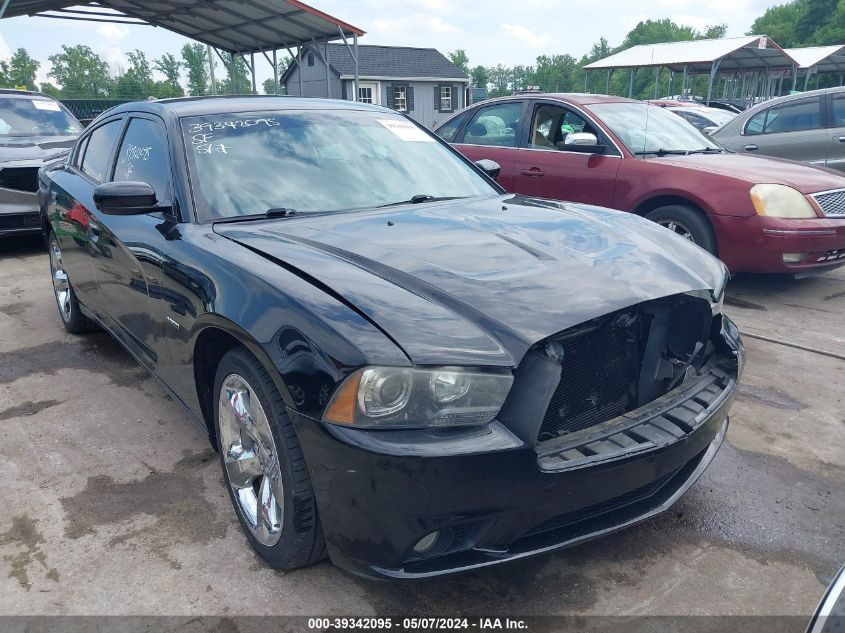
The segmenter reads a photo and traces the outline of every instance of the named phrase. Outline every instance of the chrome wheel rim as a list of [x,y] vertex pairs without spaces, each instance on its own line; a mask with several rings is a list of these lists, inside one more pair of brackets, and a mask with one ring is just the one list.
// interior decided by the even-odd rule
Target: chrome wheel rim
[[244,378],[236,374],[230,374],[224,380],[219,393],[218,409],[221,449],[228,481],[238,508],[253,536],[263,545],[271,547],[278,543],[281,536],[283,517],[283,488],[278,453],[266,415],[256,394]]
[[668,229],[687,240],[695,242],[691,230],[682,223],[676,220],[668,219],[664,219],[657,222],[660,225]]
[[52,281],[56,300],[60,314],[65,322],[69,322],[71,318],[72,292],[67,275],[64,269],[61,250],[55,236],[51,236],[50,243],[50,260]]

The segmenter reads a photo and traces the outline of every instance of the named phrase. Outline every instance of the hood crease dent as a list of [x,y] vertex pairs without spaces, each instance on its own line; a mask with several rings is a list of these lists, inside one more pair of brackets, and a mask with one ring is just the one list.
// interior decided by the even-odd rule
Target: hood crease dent
[[655,224],[631,214],[606,209],[506,195],[489,199],[462,200],[353,212],[213,225],[216,233],[303,272],[348,301],[395,341],[415,364],[457,364],[477,366],[516,366],[531,346],[553,334],[596,317],[648,300],[690,291],[716,288],[725,267],[702,249]]

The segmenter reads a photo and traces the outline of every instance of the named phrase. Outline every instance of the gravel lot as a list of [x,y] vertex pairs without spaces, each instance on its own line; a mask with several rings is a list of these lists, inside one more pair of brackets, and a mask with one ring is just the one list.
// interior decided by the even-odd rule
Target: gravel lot
[[707,473],[668,514],[586,546],[457,577],[410,583],[373,582],[352,576],[326,562],[288,574],[269,570],[253,555],[239,529],[215,457],[204,434],[134,361],[104,333],[73,337],[62,329],[51,292],[47,257],[37,239],[0,241],[0,492],[0,614],[169,614],[173,615],[352,614],[677,614],[811,614],[827,583],[845,560],[845,337],[845,270],[803,280],[754,276],[739,277],[731,283],[726,310],[746,332],[838,354],[841,358],[747,337],[749,361],[726,443]]

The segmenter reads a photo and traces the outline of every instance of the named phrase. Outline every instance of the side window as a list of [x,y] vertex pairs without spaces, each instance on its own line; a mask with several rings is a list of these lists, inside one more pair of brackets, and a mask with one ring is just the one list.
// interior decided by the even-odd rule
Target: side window
[[516,134],[523,108],[523,102],[510,102],[483,107],[477,111],[468,125],[464,133],[463,143],[467,144],[509,147],[516,147]]
[[754,135],[763,133],[763,131],[768,110],[764,110],[754,115],[747,121],[744,133],[746,135]]
[[764,134],[789,132],[821,128],[820,111],[820,102],[818,97],[793,101],[772,107],[767,110],[762,132]]
[[596,130],[582,117],[571,111],[559,106],[539,105],[535,110],[528,147],[538,149],[565,149],[564,144],[568,134],[584,132],[596,134]]
[[139,181],[148,183],[154,188],[159,200],[170,199],[170,163],[168,158],[165,132],[162,125],[148,119],[132,118],[119,148],[114,176],[114,181]]
[[73,157],[72,166],[79,168],[81,165],[88,142],[89,142],[90,136],[87,136],[77,145],[75,153]]
[[92,132],[87,143],[81,165],[82,171],[98,183],[102,183],[108,178],[109,172],[111,153],[123,123],[122,119],[117,119],[103,125]]
[[833,95],[832,104],[833,116],[832,127],[845,127],[845,93],[842,93]]
[[437,134],[442,138],[448,142],[451,142],[457,132],[468,118],[471,113],[467,112],[453,118],[438,129]]

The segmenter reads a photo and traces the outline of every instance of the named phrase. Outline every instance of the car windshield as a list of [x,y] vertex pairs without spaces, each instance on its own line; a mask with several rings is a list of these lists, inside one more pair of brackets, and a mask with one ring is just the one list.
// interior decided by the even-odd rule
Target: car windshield
[[593,105],[591,109],[604,122],[632,153],[639,154],[682,153],[698,151],[719,147],[713,140],[703,135],[682,118],[660,107],[643,103],[619,102]]
[[388,112],[286,110],[280,111],[230,114],[185,118],[181,120],[194,194],[201,218],[209,220],[282,211],[301,213],[347,210],[440,199],[499,195],[497,189],[433,136],[404,117]]
[[715,108],[707,108],[700,111],[702,114],[719,125],[723,125],[735,118],[736,114],[732,112]]
[[79,123],[56,101],[39,97],[25,98],[18,96],[12,97],[0,97],[0,136],[40,136],[45,135],[52,136],[65,135],[72,136],[80,134],[82,129]]

